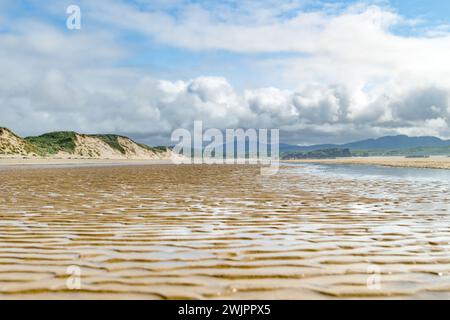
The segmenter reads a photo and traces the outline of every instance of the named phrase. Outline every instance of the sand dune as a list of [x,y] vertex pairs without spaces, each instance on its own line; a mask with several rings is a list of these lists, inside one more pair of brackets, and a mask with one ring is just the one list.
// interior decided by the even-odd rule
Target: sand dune
[[131,139],[127,137],[115,135],[90,135],[67,131],[59,132],[54,132],[35,137],[22,138],[15,134],[10,130],[6,128],[0,128],[0,159],[5,158],[11,162],[11,159],[22,159],[31,158],[33,162],[38,158],[47,158],[50,162],[55,160],[64,159],[95,159],[106,160],[110,159],[121,160],[166,160],[172,158],[172,153],[170,149],[166,148],[153,148],[146,145],[137,143]]

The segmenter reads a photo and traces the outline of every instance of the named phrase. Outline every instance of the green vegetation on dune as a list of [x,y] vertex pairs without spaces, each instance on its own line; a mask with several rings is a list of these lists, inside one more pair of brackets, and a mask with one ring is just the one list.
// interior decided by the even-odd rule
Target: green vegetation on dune
[[145,144],[139,143],[137,143],[139,146],[147,150],[152,151],[156,153],[162,153],[167,151],[167,147],[162,146],[152,147],[149,146]]
[[26,154],[39,154],[39,152],[38,148],[37,148],[33,145],[25,141],[24,147],[23,145]]
[[163,153],[161,152],[166,152],[172,148],[165,146],[156,146],[158,147],[153,147],[152,149],[153,151]]
[[[126,151],[120,144],[118,140],[119,136],[120,138],[121,136],[110,134],[105,134],[103,135],[88,135],[91,137],[97,138],[101,140],[107,144],[112,148],[116,150],[117,150],[123,154],[127,153],[126,152]],[[124,137],[122,138],[127,138],[125,137]]]
[[76,145],[75,138],[76,140],[76,132],[67,132],[53,132],[44,134],[40,136],[30,137],[26,137],[24,140],[36,148],[37,153],[40,155],[52,155],[56,154],[61,151],[69,153],[73,153],[75,149]]
[[142,143],[139,143],[132,141],[142,148],[146,150],[153,151],[155,151],[154,148],[151,147],[147,145]]

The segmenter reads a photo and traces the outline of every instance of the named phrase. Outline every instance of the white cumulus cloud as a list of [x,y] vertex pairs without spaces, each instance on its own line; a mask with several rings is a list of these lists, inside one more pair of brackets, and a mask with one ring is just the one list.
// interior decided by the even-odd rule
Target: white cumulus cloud
[[[139,1],[140,6],[126,1],[80,1],[84,17],[91,23],[89,31],[71,33],[38,19],[13,20],[4,14],[0,15],[0,69],[0,94],[0,125],[7,126],[23,135],[36,134],[53,130],[76,130],[86,132],[108,132],[128,134],[150,143],[168,143],[171,131],[179,127],[190,128],[195,120],[203,120],[206,127],[224,128],[280,128],[285,141],[295,143],[336,142],[396,133],[427,134],[450,138],[450,62],[450,35],[444,25],[409,37],[393,31],[396,27],[415,28],[420,21],[407,20],[389,7],[372,5],[332,6],[314,10],[303,10],[304,1],[264,1],[258,5],[245,1],[236,8],[208,3],[193,5],[186,1],[160,2]],[[253,76],[282,80],[267,87],[241,86],[237,88],[226,77],[197,74],[189,79],[176,79],[176,72],[168,79],[159,79],[146,70],[122,65],[123,59],[133,57],[133,46],[126,47],[118,40],[122,32],[138,33],[146,41],[205,55],[219,51],[248,56],[254,65],[260,66],[261,73]]]

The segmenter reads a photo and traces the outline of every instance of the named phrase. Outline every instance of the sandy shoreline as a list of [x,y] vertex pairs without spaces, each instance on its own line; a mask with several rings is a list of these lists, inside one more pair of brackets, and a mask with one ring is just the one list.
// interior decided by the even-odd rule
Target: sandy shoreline
[[287,160],[282,162],[301,163],[316,163],[339,164],[352,164],[375,165],[394,167],[428,168],[431,169],[450,169],[450,158],[443,156],[434,156],[436,157],[424,158],[416,158],[394,157],[355,157],[349,158],[327,159],[313,159],[291,160]]
[[126,159],[94,159],[78,158],[74,159],[60,158],[28,158],[0,157],[0,167],[33,166],[96,166],[119,165],[138,165],[161,164],[169,164],[172,162],[170,160],[148,159],[149,160]]
[[[283,162],[290,163],[315,163],[338,164],[351,164],[374,165],[393,167],[430,168],[428,169],[450,169],[450,158],[443,156],[436,156],[428,158],[416,158],[394,157],[358,157],[330,159],[312,159],[290,160],[283,160]],[[163,164],[170,164],[172,160],[147,159],[149,160],[127,159],[98,159],[76,158],[69,159],[67,158],[32,158],[0,157],[0,167],[29,166],[97,166],[120,165],[140,165]]]

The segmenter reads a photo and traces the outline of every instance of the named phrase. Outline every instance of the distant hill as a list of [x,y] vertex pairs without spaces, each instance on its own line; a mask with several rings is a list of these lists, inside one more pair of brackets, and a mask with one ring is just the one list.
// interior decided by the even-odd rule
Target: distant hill
[[411,137],[404,135],[399,135],[395,136],[387,136],[375,139],[369,139],[343,144],[327,144],[304,146],[280,145],[280,152],[292,152],[297,151],[306,152],[318,150],[337,148],[346,148],[352,151],[358,150],[361,151],[372,151],[368,154],[378,154],[397,150],[393,153],[404,154],[414,153],[413,149],[418,149],[421,151],[426,153],[427,148],[433,149],[433,154],[440,151],[444,154],[447,154],[450,148],[450,140],[443,140],[439,138],[430,136],[415,137]]
[[116,135],[89,135],[65,131],[48,133],[38,136],[22,138],[15,134],[10,130],[6,128],[0,128],[0,155],[7,156],[13,156],[34,157],[38,156],[45,157],[72,158],[115,159],[162,159],[169,158],[171,153],[168,149],[158,148],[153,148],[146,145],[137,143],[128,137]]
[[281,159],[284,160],[308,159],[330,159],[346,157],[351,157],[352,155],[349,149],[335,148],[327,149],[316,150],[305,152],[294,151],[292,152],[286,152],[282,154]]
[[450,146],[450,141],[440,139],[440,138],[430,136],[414,137],[409,137],[405,135],[399,135],[395,136],[387,136],[376,139],[371,139],[345,144],[342,146],[352,149],[389,149],[404,148],[427,147],[443,147]]

